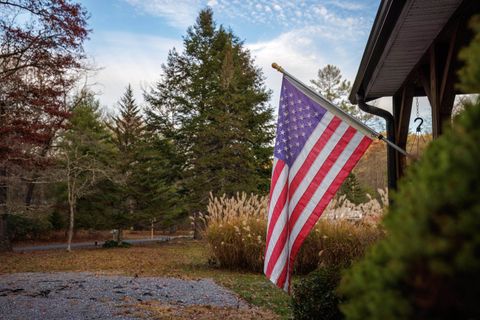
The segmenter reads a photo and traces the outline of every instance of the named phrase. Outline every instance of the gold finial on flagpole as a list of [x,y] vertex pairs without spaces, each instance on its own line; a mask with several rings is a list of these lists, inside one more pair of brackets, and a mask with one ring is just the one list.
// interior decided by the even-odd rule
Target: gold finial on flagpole
[[284,73],[284,69],[276,63],[274,63],[276,62],[272,63],[272,68],[273,68],[282,73]]

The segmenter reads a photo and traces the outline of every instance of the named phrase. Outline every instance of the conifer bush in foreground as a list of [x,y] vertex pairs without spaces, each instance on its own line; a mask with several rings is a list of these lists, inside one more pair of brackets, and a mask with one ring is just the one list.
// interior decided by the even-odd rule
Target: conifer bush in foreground
[[372,248],[363,260],[355,264],[341,279],[340,292],[348,300],[340,307],[348,319],[476,319],[480,317],[480,245],[480,148],[480,100],[468,107],[449,131],[429,146],[422,159],[412,167],[400,185],[398,193],[394,197],[396,205],[384,219],[387,237]]

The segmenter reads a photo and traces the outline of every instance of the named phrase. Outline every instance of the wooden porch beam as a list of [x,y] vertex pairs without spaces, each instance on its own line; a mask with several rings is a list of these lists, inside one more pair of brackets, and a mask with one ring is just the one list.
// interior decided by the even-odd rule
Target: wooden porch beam
[[[414,88],[412,83],[407,83],[393,98],[393,106],[395,119],[395,123],[397,124],[395,137],[397,145],[402,148],[406,150],[408,136],[412,105],[414,93]],[[400,178],[403,174],[406,167],[406,157],[398,152],[396,154],[397,162],[397,166],[396,170],[397,178]]]
[[423,69],[419,70],[419,78],[431,106],[432,118],[432,135],[435,140],[440,134],[441,136],[443,123],[450,119],[455,97],[455,90],[454,86],[455,78],[455,62],[459,47],[457,34],[458,26],[456,26],[452,35],[451,42],[449,42],[447,53],[443,55],[439,52],[438,44],[432,44],[427,54],[428,63]]

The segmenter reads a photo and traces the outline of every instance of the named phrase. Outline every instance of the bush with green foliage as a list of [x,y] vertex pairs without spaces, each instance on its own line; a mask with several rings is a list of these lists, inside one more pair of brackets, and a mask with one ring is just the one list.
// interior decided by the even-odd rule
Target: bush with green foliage
[[65,214],[60,213],[58,210],[54,210],[48,217],[48,220],[53,230],[58,231],[64,229],[66,226],[66,219]]
[[341,307],[348,319],[405,319],[410,318],[433,319],[472,319],[480,317],[480,246],[480,135],[480,100],[474,105],[469,105],[450,130],[430,145],[422,158],[409,172],[401,182],[398,193],[394,197],[396,205],[390,211],[384,221],[388,236],[373,247],[364,260],[354,265],[343,277],[340,291],[349,300]]
[[51,223],[46,217],[42,216],[36,216],[14,215],[8,215],[9,235],[12,241],[24,240],[33,239],[38,239],[42,236],[46,236],[53,229]]
[[345,180],[338,191],[337,196],[345,195],[347,199],[351,202],[355,204],[359,204],[367,201],[368,199],[366,190],[362,187],[355,174],[354,173],[350,173]]
[[383,231],[376,226],[363,224],[353,224],[347,221],[338,221],[320,220],[305,241],[296,260],[294,273],[301,274],[317,269],[295,283],[293,287],[292,308],[295,319],[343,319],[339,307],[339,298],[336,292],[340,279],[341,270],[347,267],[355,260],[361,258],[367,249],[374,243],[383,237]]
[[[468,103],[453,125],[445,134],[430,145],[421,160],[413,166],[400,184],[398,192],[395,196],[395,205],[384,221],[389,236],[372,248],[363,261],[356,264],[345,274],[341,281],[340,291],[347,300],[341,308],[348,319],[405,319],[410,318],[433,319],[480,319],[480,305],[477,300],[480,295],[480,202],[480,125],[480,98],[474,103]],[[468,92],[477,92],[480,88],[480,62],[478,55],[480,44],[480,17],[472,19],[471,25],[476,34],[468,48],[462,50],[460,57],[466,64],[460,72],[460,88]]]
[[131,244],[123,241],[119,242],[114,240],[106,240],[102,246],[104,248],[127,248],[131,247]]
[[343,319],[343,316],[338,307],[340,301],[335,292],[340,280],[340,269],[337,267],[323,267],[311,273],[293,286],[293,294],[291,303],[294,319],[299,320],[321,319],[326,320]]
[[480,15],[476,15],[470,22],[470,26],[472,30],[476,33],[470,45],[462,50],[461,51],[459,56],[463,61],[465,65],[459,72],[459,76],[461,81],[458,85],[459,88],[465,92],[480,93]]

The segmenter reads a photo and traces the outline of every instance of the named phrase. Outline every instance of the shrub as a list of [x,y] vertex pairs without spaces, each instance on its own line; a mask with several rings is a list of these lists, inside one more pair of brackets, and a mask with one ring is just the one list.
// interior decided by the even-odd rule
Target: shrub
[[206,238],[209,243],[214,257],[217,263],[222,267],[247,269],[253,271],[261,271],[263,268],[263,257],[265,246],[265,241],[267,205],[267,198],[254,195],[248,196],[244,193],[236,195],[236,197],[228,198],[224,195],[218,199],[211,194],[208,206],[208,215],[206,218],[207,227],[205,232]]
[[384,223],[388,236],[372,248],[363,260],[357,263],[346,273],[341,281],[340,291],[348,300],[341,307],[348,319],[406,319],[410,318],[433,319],[475,319],[480,318],[480,246],[480,143],[480,100],[474,105],[468,106],[453,127],[429,146],[421,160],[411,167],[407,175],[401,182],[394,206],[386,217]]
[[[263,269],[265,242],[265,237],[267,222],[267,197],[249,196],[243,193],[229,199],[225,195],[219,198],[211,196],[208,208],[208,216],[204,217],[207,225],[205,236],[210,245],[214,261],[222,267],[237,269],[244,269],[260,273]],[[342,266],[350,262],[354,258],[362,255],[366,247],[379,238],[382,233],[377,227],[360,223],[356,224],[343,220],[331,220],[321,219],[314,228],[305,241],[297,257],[294,272],[304,274],[316,269],[320,264],[324,266]],[[340,201],[332,203],[332,206],[344,203]],[[326,210],[337,210],[332,208]]]
[[292,308],[295,319],[339,319],[343,318],[339,308],[339,300],[336,290],[340,280],[340,271],[364,255],[365,251],[369,247],[383,236],[382,230],[373,225],[365,224],[356,224],[343,220],[332,221],[326,220],[320,220],[304,243],[297,258],[295,266],[295,273],[304,273],[319,268],[293,284]]
[[48,220],[52,227],[52,229],[56,231],[63,230],[66,226],[67,225],[65,215],[62,215],[59,211],[55,210],[49,215]]
[[102,246],[104,248],[127,248],[131,247],[131,244],[123,241],[119,242],[114,240],[106,240]]
[[8,215],[8,220],[9,230],[10,236],[13,241],[25,240],[30,239],[38,239],[42,237],[42,236],[47,237],[52,230],[52,226],[46,217],[42,215],[34,216],[30,216],[18,214]]
[[381,229],[376,226],[361,223],[355,224],[345,220],[327,220],[321,219],[315,226],[303,244],[296,259],[295,268],[295,272],[304,274],[313,270],[320,266],[331,268],[346,267],[354,260],[362,256],[367,248],[382,237],[383,233]]
[[321,319],[325,320],[344,319],[338,307],[339,303],[339,299],[335,292],[340,280],[340,273],[339,268],[333,267],[323,267],[311,273],[293,286],[293,294],[291,303],[294,319],[299,320]]
[[367,201],[367,194],[365,190],[361,185],[354,173],[350,173],[345,180],[338,191],[338,195],[345,195],[347,199],[351,202],[355,204],[359,204]]

